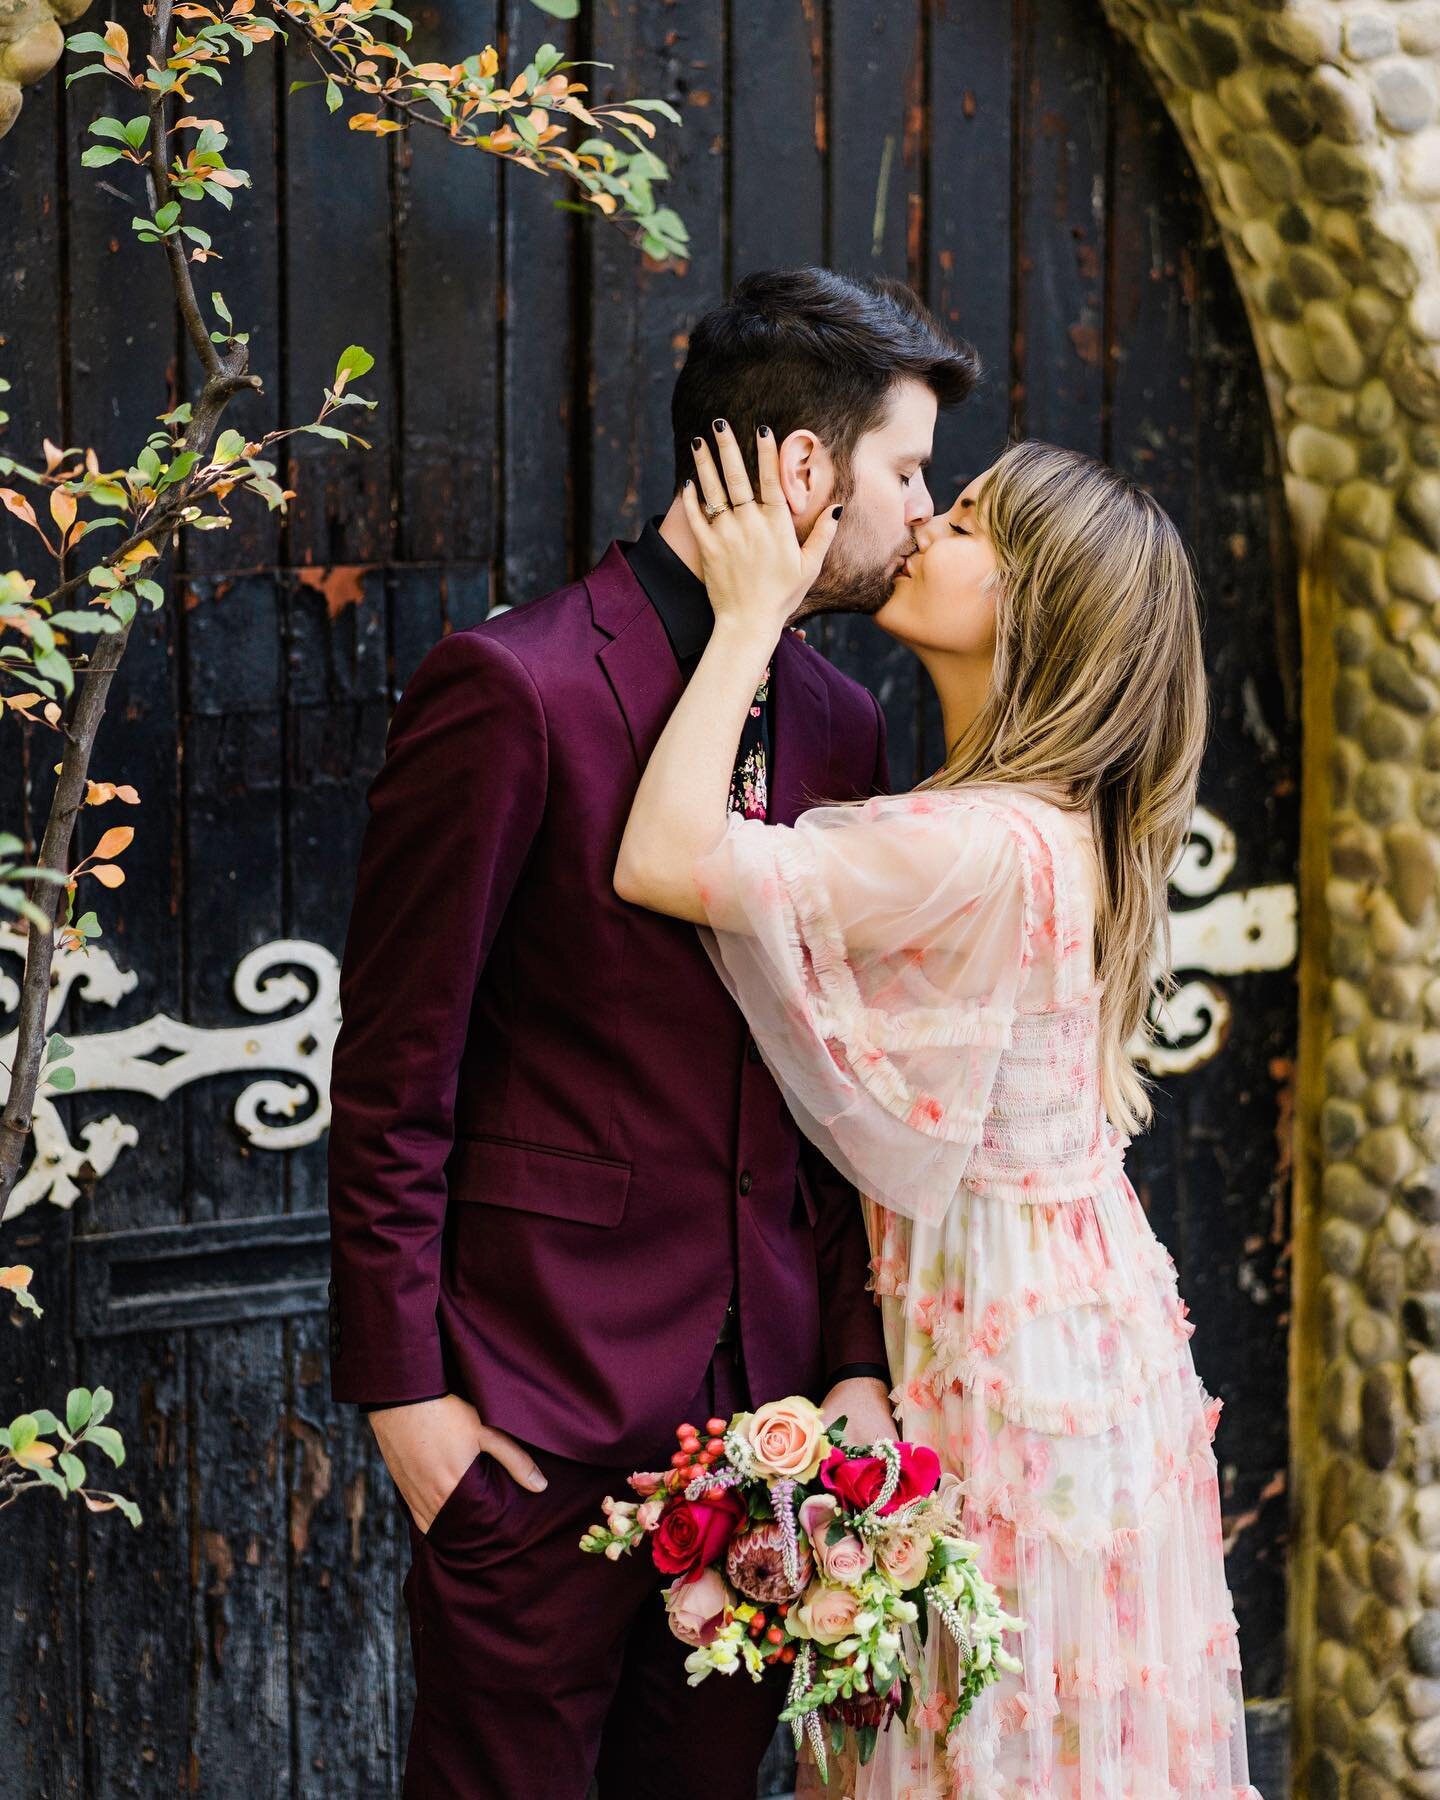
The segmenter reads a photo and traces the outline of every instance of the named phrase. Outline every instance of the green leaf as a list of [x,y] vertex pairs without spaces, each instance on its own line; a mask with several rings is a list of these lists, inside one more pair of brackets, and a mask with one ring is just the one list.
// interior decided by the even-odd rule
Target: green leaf
[[109,602],[109,610],[123,625],[129,623],[136,613],[136,601],[131,593],[123,591],[112,595]]
[[75,922],[73,928],[87,939],[102,936],[97,914],[93,911],[89,911],[82,915],[79,920]]
[[157,609],[163,604],[165,597],[165,590],[162,585],[149,577],[140,577],[133,584],[136,592],[150,603],[153,609]]
[[125,1497],[112,1493],[107,1493],[104,1497],[113,1501],[118,1509],[134,1528],[138,1528],[141,1523],[141,1514],[137,1504]]
[[655,99],[643,99],[641,100],[629,100],[624,103],[626,110],[658,113],[676,125],[683,125],[683,119],[673,106],[663,100]]
[[73,1492],[84,1485],[86,1478],[86,1470],[82,1461],[72,1453],[62,1452],[57,1459],[61,1469],[64,1473],[69,1490]]
[[228,429],[220,435],[213,452],[212,461],[222,463],[235,459],[243,452],[245,441],[243,434],[236,430]]
[[341,91],[338,85],[333,79],[327,78],[325,85],[326,89],[325,99],[328,110],[332,113],[340,109],[343,103]]
[[348,448],[350,441],[350,434],[337,428],[325,424],[315,423],[302,428],[308,433],[337,441]]
[[33,660],[33,666],[38,673],[52,679],[66,695],[72,694],[74,686],[74,676],[68,659],[59,650],[47,650],[36,655]]
[[67,48],[77,53],[93,53],[103,55],[113,54],[112,47],[101,34],[91,32],[84,32],[71,35],[65,40]]
[[580,9],[579,0],[532,0],[534,4],[547,15],[563,20],[569,20],[577,17]]
[[17,1416],[11,1423],[9,1430],[9,1440],[12,1453],[18,1454],[27,1448],[39,1435],[37,1422],[33,1414],[26,1413]]
[[181,208],[178,202],[172,201],[160,207],[155,214],[154,223],[164,231],[168,231],[175,223],[179,219]]
[[45,1078],[51,1088],[58,1092],[68,1092],[74,1090],[76,1083],[75,1071],[67,1066],[61,1066],[50,1072]]
[[50,624],[72,633],[86,634],[115,632],[120,627],[109,611],[66,611],[52,615]]
[[233,319],[220,291],[216,290],[211,292],[211,300],[217,312],[226,325],[233,325]]
[[125,1453],[123,1439],[118,1431],[108,1426],[97,1426],[92,1424],[86,1434],[85,1442],[93,1445],[107,1455],[116,1466],[123,1464]]
[[48,1467],[38,1467],[32,1471],[43,1483],[56,1489],[63,1495],[68,1493],[68,1488],[64,1477],[56,1471]]
[[349,378],[361,378],[375,367],[375,358],[361,346],[352,344],[343,351],[337,364],[336,381],[343,375]]
[[69,1430],[73,1433],[79,1433],[90,1422],[92,1399],[91,1391],[85,1387],[78,1387],[71,1390],[67,1396],[66,1407],[66,1420]]
[[111,1391],[102,1385],[95,1388],[92,1392],[92,1420],[97,1422],[109,1414],[113,1406],[113,1395]]
[[91,146],[84,151],[81,158],[82,167],[97,168],[107,166],[121,159],[123,152],[119,149],[100,146]]
[[198,460],[198,452],[186,451],[175,457],[167,467],[158,485],[161,490],[185,480]]
[[73,1054],[73,1046],[58,1033],[53,1033],[47,1041],[43,1062],[48,1063],[61,1060]]

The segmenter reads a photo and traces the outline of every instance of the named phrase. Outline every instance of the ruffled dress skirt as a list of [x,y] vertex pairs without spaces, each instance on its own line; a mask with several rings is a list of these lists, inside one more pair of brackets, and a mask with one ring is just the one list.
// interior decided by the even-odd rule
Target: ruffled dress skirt
[[884,1732],[872,1763],[830,1783],[858,1800],[1146,1800],[1260,1800],[1248,1779],[1235,1616],[1225,1577],[1217,1466],[1211,1445],[1221,1405],[1202,1388],[1187,1344],[1192,1332],[1171,1257],[1155,1236],[1122,1167],[1114,1134],[1066,1180],[1001,1170],[977,1177],[940,1223],[922,1225],[867,1206],[899,1420],[905,1437],[932,1445],[962,1485],[967,1529],[981,1547],[980,1564],[1025,1628],[1012,1647],[1025,1667],[988,1688],[944,1747],[956,1671],[947,1635],[929,1634],[928,1697],[916,1733]]

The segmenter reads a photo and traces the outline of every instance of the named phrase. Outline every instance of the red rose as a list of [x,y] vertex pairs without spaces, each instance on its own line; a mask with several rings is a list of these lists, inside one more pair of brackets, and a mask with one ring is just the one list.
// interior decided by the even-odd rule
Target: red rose
[[679,1500],[667,1506],[651,1538],[653,1561],[666,1574],[692,1579],[724,1556],[735,1533],[748,1519],[748,1504],[736,1490],[727,1487],[715,1499]]
[[[880,1456],[852,1458],[837,1448],[827,1458],[820,1471],[822,1485],[837,1496],[843,1508],[852,1512],[862,1511],[872,1505],[882,1490],[887,1472],[886,1461]],[[940,1462],[934,1450],[926,1446],[903,1442],[896,1445],[900,1460],[899,1478],[894,1495],[881,1510],[881,1516],[889,1515],[905,1505],[932,1493],[938,1485],[941,1473]]]

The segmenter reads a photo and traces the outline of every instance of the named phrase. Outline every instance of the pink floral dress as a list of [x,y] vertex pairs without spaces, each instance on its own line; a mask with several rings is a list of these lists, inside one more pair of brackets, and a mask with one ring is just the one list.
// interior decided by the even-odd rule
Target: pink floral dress
[[912,1734],[883,1732],[874,1761],[830,1787],[876,1800],[1025,1800],[1046,1795],[1072,1800],[1260,1800],[1248,1781],[1235,1617],[1225,1578],[1214,1435],[1219,1408],[1196,1377],[1174,1271],[1123,1170],[1123,1139],[1104,1117],[1098,1065],[1099,993],[1092,950],[1097,873],[1087,820],[1017,787],[982,785],[817,809],[789,830],[732,819],[725,841],[696,868],[711,929],[703,935],[802,1128],[866,1196],[874,1284],[884,1315],[898,1420],[906,1437],[932,1445],[963,1486],[969,1528],[1006,1606],[1027,1622],[1015,1649],[1025,1668],[988,1689],[947,1745],[941,1737],[955,1678],[945,1633],[929,1634],[931,1695]]

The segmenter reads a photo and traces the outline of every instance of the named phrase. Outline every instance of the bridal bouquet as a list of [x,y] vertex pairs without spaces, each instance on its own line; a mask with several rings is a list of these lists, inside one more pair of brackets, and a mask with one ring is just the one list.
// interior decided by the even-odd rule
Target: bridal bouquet
[[[828,1428],[812,1402],[794,1396],[697,1427],[682,1423],[670,1470],[631,1476],[636,1502],[604,1499],[604,1519],[581,1538],[580,1549],[615,1560],[648,1540],[656,1567],[674,1578],[664,1595],[671,1631],[692,1649],[685,1663],[690,1683],[743,1669],[757,1682],[769,1664],[790,1665],[791,1680],[782,1719],[791,1724],[797,1746],[808,1737],[823,1778],[827,1737],[837,1752],[853,1726],[862,1763],[873,1753],[879,1732],[895,1717],[954,1729],[986,1685],[1022,1665],[1002,1645],[1002,1634],[1020,1629],[976,1564],[977,1546],[959,1534],[958,1488],[929,1447],[887,1440],[859,1448],[840,1443],[843,1419]],[[959,1655],[958,1693],[948,1719],[937,1719],[925,1693],[922,1651],[933,1620],[954,1639]]]

